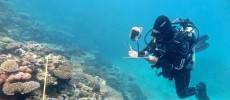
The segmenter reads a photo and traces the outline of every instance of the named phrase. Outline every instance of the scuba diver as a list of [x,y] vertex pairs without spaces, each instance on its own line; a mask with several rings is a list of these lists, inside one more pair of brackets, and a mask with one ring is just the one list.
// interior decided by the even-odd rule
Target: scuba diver
[[[208,48],[209,44],[204,41],[208,39],[208,35],[204,35],[200,37],[199,36],[199,31],[194,24],[188,19],[182,19],[180,18],[171,23],[171,22],[167,16],[162,15],[158,17],[157,18],[153,26],[153,27],[146,35],[151,32],[152,40],[148,43],[147,47],[140,51],[136,51],[132,50],[129,51],[129,56],[132,58],[145,57],[147,56],[146,60],[152,64],[151,68],[158,68],[156,69],[162,68],[162,72],[158,73],[156,72],[158,76],[162,75],[164,77],[169,79],[170,80],[174,80],[175,82],[176,91],[179,98],[185,98],[196,95],[195,96],[196,98],[200,100],[209,100],[209,98],[207,94],[207,90],[205,82],[201,82],[194,87],[190,87],[189,85],[190,81],[192,67],[194,63],[194,58],[195,52],[198,52]],[[133,27],[131,33],[130,38],[135,41],[136,41],[140,38],[140,34],[143,28],[139,27]],[[177,26],[171,26],[174,24],[182,26],[182,28],[178,29],[177,30]],[[198,37],[196,38],[194,29],[198,30]],[[152,56],[148,56],[150,54],[154,54]]]

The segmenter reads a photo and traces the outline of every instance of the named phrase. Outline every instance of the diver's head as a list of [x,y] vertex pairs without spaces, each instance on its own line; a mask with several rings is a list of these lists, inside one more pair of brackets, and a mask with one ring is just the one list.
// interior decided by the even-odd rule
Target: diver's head
[[152,36],[157,38],[158,39],[163,39],[161,40],[167,41],[173,38],[174,34],[171,23],[168,17],[163,15],[162,15],[158,17],[157,18],[153,26],[152,34],[151,34]]

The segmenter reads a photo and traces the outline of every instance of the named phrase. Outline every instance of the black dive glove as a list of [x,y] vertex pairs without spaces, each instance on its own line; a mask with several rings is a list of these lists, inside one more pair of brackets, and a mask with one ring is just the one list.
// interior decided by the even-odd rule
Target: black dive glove
[[138,57],[144,57],[145,55],[145,51],[142,51],[138,52]]

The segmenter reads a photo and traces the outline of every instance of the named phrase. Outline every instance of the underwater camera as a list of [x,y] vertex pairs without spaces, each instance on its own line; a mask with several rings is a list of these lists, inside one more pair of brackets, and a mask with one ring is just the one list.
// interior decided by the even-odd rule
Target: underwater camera
[[142,28],[142,27],[135,26],[131,28],[131,32],[129,38],[130,36],[130,39],[134,41],[138,41],[141,36]]

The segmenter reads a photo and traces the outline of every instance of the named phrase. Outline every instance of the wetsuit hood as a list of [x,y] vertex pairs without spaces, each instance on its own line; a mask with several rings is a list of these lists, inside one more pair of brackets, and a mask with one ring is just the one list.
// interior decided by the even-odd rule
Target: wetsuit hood
[[154,24],[153,26],[153,30],[159,31],[158,32],[160,33],[154,33],[154,31],[153,32],[152,34],[160,34],[161,37],[162,35],[163,40],[167,41],[173,38],[174,34],[174,31],[173,31],[171,22],[167,16],[163,15],[160,16],[156,18],[158,19],[156,19]]

